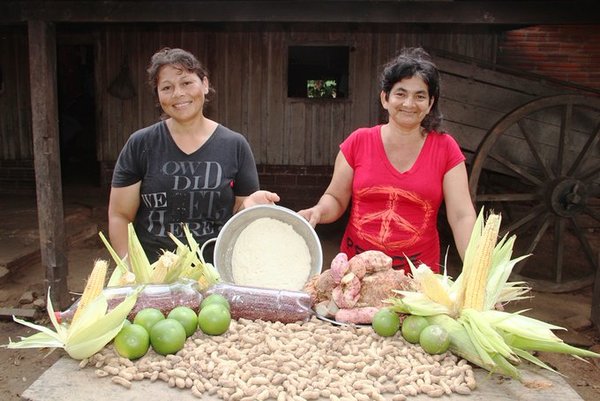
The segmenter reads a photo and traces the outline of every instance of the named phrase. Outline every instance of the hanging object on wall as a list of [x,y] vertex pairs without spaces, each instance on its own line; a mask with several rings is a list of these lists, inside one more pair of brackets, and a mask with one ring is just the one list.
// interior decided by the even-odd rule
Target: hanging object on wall
[[108,88],[108,92],[113,96],[119,99],[123,100],[127,100],[132,98],[136,96],[136,91],[133,83],[131,78],[131,74],[129,69],[128,60],[127,56],[125,56],[119,72],[115,78],[110,84]]

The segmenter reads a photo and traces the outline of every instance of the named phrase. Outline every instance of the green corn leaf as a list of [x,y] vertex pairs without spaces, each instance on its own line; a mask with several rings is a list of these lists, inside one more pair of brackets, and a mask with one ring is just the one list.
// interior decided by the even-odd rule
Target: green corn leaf
[[513,351],[516,354],[521,358],[530,362],[544,369],[546,369],[555,373],[562,375],[562,374],[554,369],[550,366],[546,364],[538,358],[526,351],[518,348],[514,348]]
[[499,354],[495,354],[492,358],[496,366],[492,371],[494,373],[498,373],[507,376],[511,377],[517,380],[521,380],[522,378],[520,373],[518,369],[505,358]]
[[100,230],[99,235],[101,239],[111,256],[115,262],[117,267],[113,271],[107,285],[108,287],[117,286],[121,277],[129,271],[125,260],[120,258],[102,232]]

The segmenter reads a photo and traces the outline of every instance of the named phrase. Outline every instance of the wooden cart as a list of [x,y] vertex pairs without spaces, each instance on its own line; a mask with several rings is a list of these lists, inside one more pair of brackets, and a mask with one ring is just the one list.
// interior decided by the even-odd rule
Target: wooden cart
[[478,211],[482,206],[503,213],[503,233],[516,233],[515,255],[532,254],[515,267],[513,280],[525,280],[537,291],[558,292],[572,291],[593,284],[598,265],[600,218],[600,95],[596,93],[543,80],[539,77],[519,75],[513,72],[493,70],[482,65],[437,55],[436,61],[442,72],[442,109],[447,116],[447,129],[454,134],[468,157],[470,191]]

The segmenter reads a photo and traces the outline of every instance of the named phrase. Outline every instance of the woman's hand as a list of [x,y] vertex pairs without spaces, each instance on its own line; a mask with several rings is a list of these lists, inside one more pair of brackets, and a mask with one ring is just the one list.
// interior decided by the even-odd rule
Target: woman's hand
[[253,193],[244,199],[242,206],[240,210],[253,206],[263,204],[273,204],[280,201],[280,197],[275,193],[264,190],[260,190]]
[[297,212],[298,214],[306,219],[313,228],[320,222],[321,216],[321,212],[319,207],[315,206],[310,208],[301,210]]

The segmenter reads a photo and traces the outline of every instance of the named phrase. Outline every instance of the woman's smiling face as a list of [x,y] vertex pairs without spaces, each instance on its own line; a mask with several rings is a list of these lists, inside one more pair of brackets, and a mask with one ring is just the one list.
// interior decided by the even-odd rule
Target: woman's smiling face
[[208,80],[206,77],[202,79],[196,74],[176,66],[166,65],[160,69],[157,81],[157,90],[159,102],[163,110],[167,115],[175,120],[182,122],[190,120],[202,115],[205,98],[209,88]]
[[383,107],[388,111],[390,123],[406,129],[413,129],[420,126],[421,123],[430,110],[433,104],[433,98],[430,98],[427,84],[418,76],[412,77],[403,79],[395,84],[394,84],[388,96],[382,91],[380,96]]

